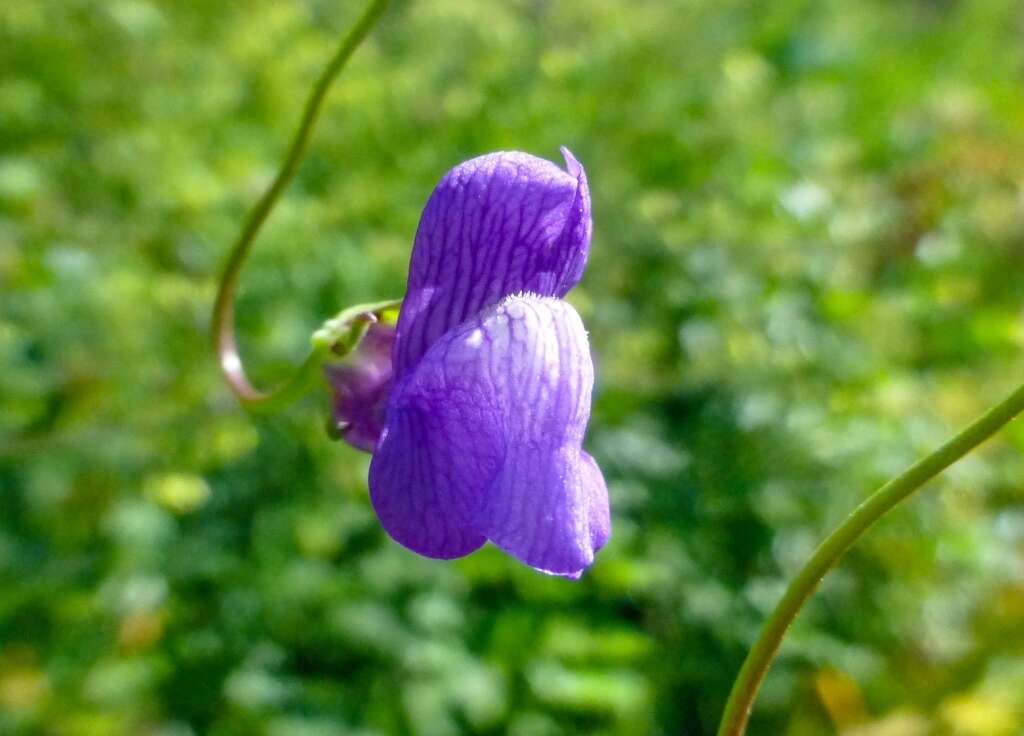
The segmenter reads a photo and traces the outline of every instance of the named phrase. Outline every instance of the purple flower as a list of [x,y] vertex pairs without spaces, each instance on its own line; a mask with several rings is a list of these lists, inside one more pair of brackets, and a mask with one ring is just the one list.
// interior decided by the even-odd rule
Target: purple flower
[[[552,574],[578,578],[610,536],[607,490],[598,465],[581,447],[590,411],[593,370],[586,333],[577,312],[561,299],[579,280],[585,267],[591,235],[590,202],[585,172],[565,148],[567,172],[544,160],[519,152],[492,153],[460,164],[442,179],[425,207],[415,239],[407,289],[394,336],[392,373],[384,380],[355,381],[358,389],[336,402],[357,446],[374,449],[369,478],[371,500],[386,531],[403,546],[431,558],[455,558],[475,550],[488,540],[529,565]],[[386,383],[386,412],[375,415]],[[364,351],[376,366],[381,362],[372,345]],[[378,441],[373,435],[384,419]]]

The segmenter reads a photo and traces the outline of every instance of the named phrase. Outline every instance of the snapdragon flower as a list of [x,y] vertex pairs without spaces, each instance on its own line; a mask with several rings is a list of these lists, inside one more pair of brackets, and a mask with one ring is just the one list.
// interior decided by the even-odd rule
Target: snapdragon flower
[[597,462],[581,448],[590,412],[593,370],[587,336],[577,311],[561,298],[580,280],[587,260],[591,235],[590,197],[584,169],[564,147],[567,172],[542,159],[520,152],[493,152],[458,165],[442,179],[426,204],[415,238],[406,293],[395,328],[375,324],[345,366],[327,372],[335,394],[335,420],[343,437],[353,445],[373,452],[369,475],[370,499],[386,531],[403,546],[428,557],[450,559],[471,553],[488,540],[530,566],[547,573],[577,578],[608,539],[610,528],[607,488]]

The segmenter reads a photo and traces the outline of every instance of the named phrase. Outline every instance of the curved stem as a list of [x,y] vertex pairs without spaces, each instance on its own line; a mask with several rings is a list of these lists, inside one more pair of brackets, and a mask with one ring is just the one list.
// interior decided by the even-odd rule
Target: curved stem
[[887,512],[931,479],[985,441],[1024,410],[1024,384],[1000,403],[989,410],[944,445],[880,488],[864,502],[832,533],[823,542],[789,585],[784,595],[764,625],[745,661],[730,693],[717,736],[740,736],[744,733],[755,697],[786,632],[803,605],[815,590],[823,577],[856,541]]
[[229,254],[221,280],[214,308],[212,325],[215,347],[221,370],[230,388],[243,405],[253,410],[273,410],[301,395],[318,374],[318,356],[315,348],[290,380],[269,394],[256,389],[248,379],[236,344],[234,305],[240,272],[250,252],[255,237],[284,189],[294,176],[303,156],[329,87],[386,8],[389,0],[372,0],[343,40],[318,79],[306,103],[299,126],[281,168],[272,183],[249,213],[242,229]]

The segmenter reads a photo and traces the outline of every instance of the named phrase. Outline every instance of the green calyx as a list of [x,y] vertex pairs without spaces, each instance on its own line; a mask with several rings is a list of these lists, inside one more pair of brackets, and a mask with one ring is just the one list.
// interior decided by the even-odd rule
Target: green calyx
[[343,357],[356,349],[371,325],[376,323],[395,324],[401,304],[401,300],[389,300],[356,305],[345,309],[326,321],[311,337],[311,342],[314,353],[324,356]]

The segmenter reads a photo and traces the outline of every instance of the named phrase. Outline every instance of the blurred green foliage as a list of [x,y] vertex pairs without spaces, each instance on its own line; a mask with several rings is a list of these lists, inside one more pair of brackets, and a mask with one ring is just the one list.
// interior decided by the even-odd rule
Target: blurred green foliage
[[[306,162],[258,241],[239,301],[239,332],[255,378],[268,385],[298,360],[317,324],[347,304],[400,295],[417,215],[437,178],[454,163],[485,151],[515,147],[554,159],[566,143],[589,168],[596,229],[589,273],[572,297],[590,328],[599,377],[589,446],[608,476],[615,514],[613,541],[579,584],[536,574],[490,548],[451,564],[420,559],[386,539],[366,499],[367,456],[327,440],[323,395],[275,417],[246,417],[217,376],[206,330],[220,264],[246,210],[276,170],[310,85],[360,5],[346,0],[17,0],[0,4],[0,734],[310,734],[709,734],[755,630],[815,543],[872,488],[947,437],[1024,376],[1024,18],[1019,1],[745,0],[406,0],[395,4],[333,91]],[[752,734],[1012,736],[1024,731],[1024,427],[1014,426],[882,523],[828,579],[795,626],[758,702]]]

